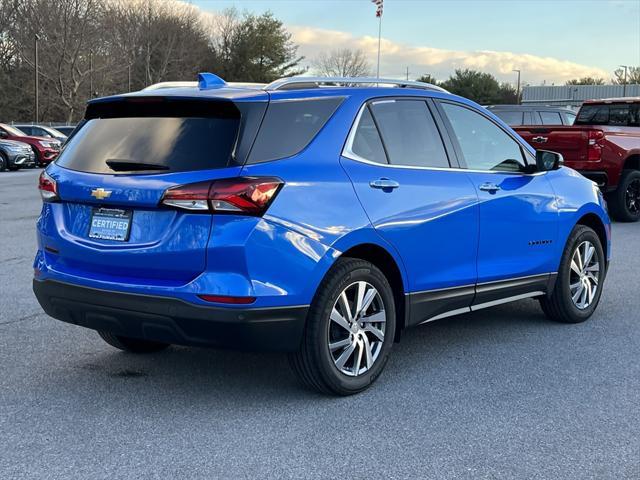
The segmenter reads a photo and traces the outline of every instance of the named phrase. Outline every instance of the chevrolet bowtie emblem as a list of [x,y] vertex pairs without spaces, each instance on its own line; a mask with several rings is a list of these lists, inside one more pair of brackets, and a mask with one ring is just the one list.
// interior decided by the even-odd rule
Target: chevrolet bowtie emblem
[[96,199],[101,200],[107,198],[111,195],[112,191],[106,190],[102,188],[96,188],[98,189],[93,189],[91,192],[91,196],[95,197]]

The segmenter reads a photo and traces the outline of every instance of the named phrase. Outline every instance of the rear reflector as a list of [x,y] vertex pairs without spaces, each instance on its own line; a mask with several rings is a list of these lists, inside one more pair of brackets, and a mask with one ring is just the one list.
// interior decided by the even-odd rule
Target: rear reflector
[[233,304],[250,304],[255,302],[256,298],[254,297],[236,297],[232,296],[210,295],[204,295],[198,295],[198,297],[205,301],[210,302],[216,303]]
[[38,187],[43,201],[49,202],[54,201],[59,199],[58,194],[56,181],[44,170],[43,170],[39,177]]
[[265,212],[284,183],[280,179],[272,177],[240,177],[207,182],[201,182],[173,187],[165,191],[161,201],[161,205],[192,211],[260,216]]

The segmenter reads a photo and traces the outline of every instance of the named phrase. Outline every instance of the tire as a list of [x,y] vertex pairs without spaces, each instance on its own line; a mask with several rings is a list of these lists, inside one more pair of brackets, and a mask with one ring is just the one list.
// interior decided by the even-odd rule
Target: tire
[[115,335],[109,332],[99,331],[97,332],[103,340],[110,345],[121,350],[132,353],[152,353],[161,351],[169,347],[169,344],[138,339],[122,336]]
[[[349,258],[340,258],[324,278],[317,291],[307,316],[304,336],[300,350],[288,356],[292,369],[306,386],[325,394],[350,395],[363,391],[378,378],[386,363],[394,340],[396,324],[396,316],[393,292],[388,281],[379,269],[367,261]],[[355,316],[363,322],[350,322],[349,318],[357,308],[359,294],[363,305],[367,304],[367,299],[371,297],[371,301]],[[347,301],[348,313],[341,299],[343,292]],[[344,320],[339,322],[331,317]]]
[[4,153],[0,152],[0,172],[5,170],[7,168],[8,162],[8,161],[5,156]]
[[626,222],[635,222],[640,220],[640,171],[636,170],[624,170],[622,174],[620,182],[617,189],[608,196],[610,212],[613,218],[619,221]]
[[[583,225],[576,225],[570,235],[567,241],[553,291],[540,299],[542,310],[549,319],[564,323],[580,323],[588,319],[594,312],[599,302],[606,275],[606,258],[599,237],[592,229]],[[585,255],[585,245],[591,245],[594,249],[590,260],[581,268]],[[577,248],[581,249],[580,256],[581,262],[575,257]],[[591,278],[597,276],[597,283],[595,287]],[[589,283],[590,289],[585,289],[584,280]],[[594,261],[598,266],[598,272],[594,272]],[[583,293],[577,297],[577,303],[573,297],[579,292]],[[583,274],[578,274],[578,270],[582,270]],[[586,303],[580,303],[584,297]]]

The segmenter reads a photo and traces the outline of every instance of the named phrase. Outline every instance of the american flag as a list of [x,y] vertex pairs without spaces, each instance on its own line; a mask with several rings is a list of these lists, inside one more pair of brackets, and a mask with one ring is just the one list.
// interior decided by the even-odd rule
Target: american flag
[[376,17],[381,17],[383,12],[383,0],[372,0],[370,1],[376,5]]

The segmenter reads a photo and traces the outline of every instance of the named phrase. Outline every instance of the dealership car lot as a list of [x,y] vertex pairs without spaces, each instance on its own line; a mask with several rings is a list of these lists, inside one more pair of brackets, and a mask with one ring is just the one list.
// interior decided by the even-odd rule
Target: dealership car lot
[[335,477],[343,474],[356,478],[408,477],[455,478],[638,478],[640,474],[640,351],[638,276],[640,261],[637,252],[640,225],[615,223],[613,227],[613,261],[599,309],[587,323],[563,326],[546,320],[534,300],[529,300],[436,322],[413,330],[396,345],[385,374],[368,392],[349,398],[328,398],[300,389],[282,354],[258,354],[176,347],[163,353],[140,357],[121,353],[104,344],[94,332],[56,321],[43,314],[31,291],[31,265],[35,248],[35,223],[41,206],[36,184],[39,169],[0,174],[0,380],[0,478],[121,478],[137,474],[144,477]]

